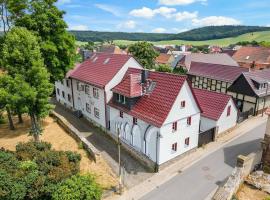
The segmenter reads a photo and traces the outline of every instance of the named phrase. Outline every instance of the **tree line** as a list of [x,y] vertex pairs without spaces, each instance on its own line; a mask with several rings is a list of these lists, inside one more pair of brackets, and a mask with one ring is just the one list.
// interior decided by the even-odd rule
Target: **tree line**
[[209,26],[195,29],[185,32],[176,34],[156,33],[137,33],[115,32],[110,32],[88,31],[71,31],[69,32],[75,36],[76,40],[88,42],[89,41],[98,42],[116,40],[144,41],[151,41],[174,40],[181,40],[200,41],[225,38],[238,36],[247,33],[262,31],[269,31],[270,27],[248,26]]

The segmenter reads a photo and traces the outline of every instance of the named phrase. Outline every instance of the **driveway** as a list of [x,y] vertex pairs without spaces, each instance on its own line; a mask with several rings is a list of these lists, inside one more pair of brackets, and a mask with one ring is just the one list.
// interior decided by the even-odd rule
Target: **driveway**
[[[56,102],[54,102],[56,106],[54,111],[56,112],[64,117],[76,128],[81,132],[85,133],[87,140],[93,144],[101,153],[104,158],[115,173],[118,174],[118,150],[117,145],[114,140],[113,140],[107,135],[99,129],[95,127],[89,122],[83,118],[80,119],[76,117],[68,110],[63,106]],[[124,176],[123,180],[126,187],[129,188],[140,183],[154,174],[150,172],[134,158],[126,151],[123,149],[121,149],[121,162],[124,167]]]
[[225,147],[218,150],[209,155],[182,172],[144,196],[140,200],[204,200],[208,195],[210,193],[221,184],[222,184],[231,173],[236,164],[237,155],[241,154],[246,155],[252,152],[254,152],[260,149],[260,142],[264,135],[265,131],[265,123],[261,125],[247,132],[247,133],[240,137],[227,144]]

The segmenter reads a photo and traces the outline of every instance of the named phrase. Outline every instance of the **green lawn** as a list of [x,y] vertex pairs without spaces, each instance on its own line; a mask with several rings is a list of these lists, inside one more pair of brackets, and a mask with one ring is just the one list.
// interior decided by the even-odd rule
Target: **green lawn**
[[[170,44],[177,45],[185,44],[200,45],[212,45],[227,46],[231,44],[234,44],[240,41],[251,41],[255,40],[259,42],[262,41],[270,41],[270,31],[263,31],[261,32],[257,32],[245,34],[235,37],[230,38],[218,39],[214,40],[198,41],[190,41],[178,40],[160,41],[156,42],[152,42],[153,44],[162,45],[172,45]],[[116,40],[113,42],[117,45],[118,45],[122,44],[127,45],[137,42],[137,41],[120,40]],[[85,44],[85,42],[83,42],[77,41],[76,44],[79,45]]]

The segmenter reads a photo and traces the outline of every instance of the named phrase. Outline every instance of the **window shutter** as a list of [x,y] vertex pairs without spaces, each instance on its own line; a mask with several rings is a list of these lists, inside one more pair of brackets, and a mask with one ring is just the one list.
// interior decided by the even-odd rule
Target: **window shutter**
[[231,107],[230,105],[227,109],[227,116],[230,116],[231,112]]

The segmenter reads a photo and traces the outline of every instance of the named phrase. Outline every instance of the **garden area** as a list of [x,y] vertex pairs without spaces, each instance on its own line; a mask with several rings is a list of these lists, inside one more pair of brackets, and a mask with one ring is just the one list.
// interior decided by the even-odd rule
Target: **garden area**
[[[0,199],[89,199],[85,196],[90,196],[90,199],[100,199],[102,190],[110,189],[117,184],[117,179],[111,169],[104,160],[100,160],[95,163],[81,145],[63,130],[53,118],[47,116],[42,122],[43,132],[39,139],[43,142],[38,143],[32,142],[33,136],[28,135],[31,124],[29,117],[24,114],[23,119],[24,123],[16,123],[19,119],[13,115],[13,119],[15,126],[15,130],[10,130],[6,118],[0,126],[0,148],[2,148],[0,152],[0,163],[1,167],[0,174],[1,180],[5,180],[0,185]],[[79,198],[69,198],[61,193],[68,195],[70,193],[83,196]],[[79,189],[81,185],[83,190]]]
[[270,196],[265,192],[252,187],[253,186],[246,185],[248,184],[243,184],[240,188],[235,198],[237,200],[270,200]]

